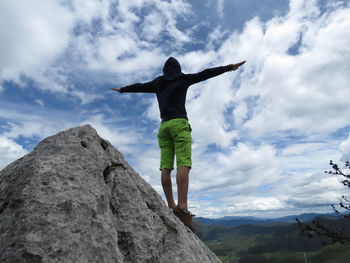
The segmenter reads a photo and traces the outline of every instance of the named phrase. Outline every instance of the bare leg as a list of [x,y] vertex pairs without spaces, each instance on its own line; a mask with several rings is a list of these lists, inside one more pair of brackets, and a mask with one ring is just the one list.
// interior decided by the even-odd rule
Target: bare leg
[[187,210],[188,208],[187,197],[188,193],[189,177],[190,168],[185,166],[183,167],[178,167],[177,170],[176,180],[177,184],[178,194],[178,203],[177,207],[178,207],[183,210]]
[[170,208],[174,208],[176,205],[173,196],[172,188],[171,175],[171,170],[169,169],[162,169],[161,172],[161,180],[164,193],[167,200],[168,206]]

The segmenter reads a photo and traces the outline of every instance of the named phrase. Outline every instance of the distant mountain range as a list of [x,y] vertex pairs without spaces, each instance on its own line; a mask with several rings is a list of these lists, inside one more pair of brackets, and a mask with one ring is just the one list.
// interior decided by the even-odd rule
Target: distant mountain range
[[238,226],[250,224],[258,225],[259,224],[284,223],[296,223],[295,219],[298,218],[300,221],[305,222],[310,221],[316,218],[316,217],[320,217],[330,219],[338,219],[339,217],[334,213],[321,214],[317,213],[303,213],[305,214],[287,216],[283,217],[275,218],[259,218],[251,216],[244,217],[234,216],[226,216],[221,218],[213,219],[206,218],[200,217],[196,217],[196,220],[206,225],[234,226]]

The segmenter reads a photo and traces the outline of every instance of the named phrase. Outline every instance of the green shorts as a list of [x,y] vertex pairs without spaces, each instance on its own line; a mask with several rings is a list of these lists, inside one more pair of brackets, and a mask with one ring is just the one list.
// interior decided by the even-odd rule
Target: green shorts
[[174,158],[176,155],[176,161],[177,167],[181,167],[186,166],[191,168],[192,164],[191,157],[191,148],[192,144],[191,131],[191,127],[187,119],[181,118],[175,118],[161,123],[158,133],[158,140],[161,154],[160,163],[160,170],[165,169],[174,169]]

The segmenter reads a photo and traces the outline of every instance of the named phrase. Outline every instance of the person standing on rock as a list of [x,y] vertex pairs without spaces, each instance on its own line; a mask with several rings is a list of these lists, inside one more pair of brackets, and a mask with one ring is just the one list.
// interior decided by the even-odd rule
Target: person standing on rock
[[[193,216],[188,210],[188,205],[187,200],[189,180],[189,173],[192,166],[191,153],[192,138],[191,135],[191,127],[188,121],[185,105],[187,90],[191,85],[200,82],[227,72],[237,70],[245,61],[235,64],[205,69],[199,73],[187,74],[182,73],[180,63],[174,58],[170,56],[165,63],[163,69],[163,75],[157,77],[152,81],[144,83],[138,83],[120,88],[111,88],[121,93],[128,92],[156,93],[160,111],[161,124],[157,135],[161,154],[160,159],[161,181],[164,192],[169,208],[173,209],[175,215],[188,227],[194,232],[192,221]],[[178,194],[178,204],[176,205],[173,197],[171,177],[171,172],[174,168],[174,159],[175,155],[177,168],[176,179]]]

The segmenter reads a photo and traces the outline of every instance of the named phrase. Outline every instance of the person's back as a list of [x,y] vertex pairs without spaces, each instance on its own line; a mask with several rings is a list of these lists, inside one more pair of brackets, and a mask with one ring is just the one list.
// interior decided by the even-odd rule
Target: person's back
[[[175,58],[171,57],[165,62],[162,75],[149,82],[143,83],[138,83],[121,88],[111,88],[120,92],[150,92],[156,94],[160,111],[160,116],[162,120],[157,136],[161,153],[160,164],[162,186],[169,208],[172,208],[176,216],[187,226],[194,232],[192,221],[193,216],[188,210],[187,198],[189,179],[189,172],[192,167],[191,152],[192,139],[191,134],[191,128],[189,124],[185,105],[187,90],[191,85],[219,75],[226,72],[238,69],[245,61],[235,64],[207,69],[203,71],[193,74],[186,74],[182,73],[180,64]],[[174,168],[174,158],[176,155],[177,172],[176,179],[178,190],[178,203],[176,206],[173,196],[171,178],[171,172]]]
[[163,69],[163,76],[158,77],[154,81],[156,89],[156,94],[161,115],[161,119],[164,121],[169,120],[175,118],[187,118],[187,113],[185,107],[185,103],[188,86],[186,75],[182,73],[180,64],[175,58],[171,57],[165,62]]

